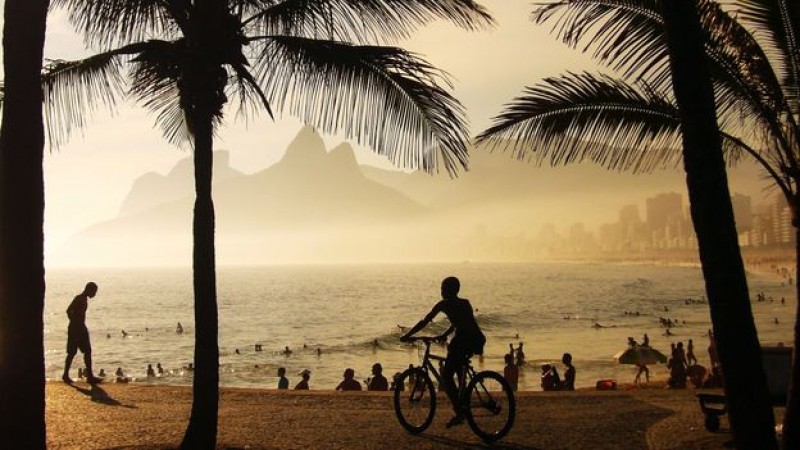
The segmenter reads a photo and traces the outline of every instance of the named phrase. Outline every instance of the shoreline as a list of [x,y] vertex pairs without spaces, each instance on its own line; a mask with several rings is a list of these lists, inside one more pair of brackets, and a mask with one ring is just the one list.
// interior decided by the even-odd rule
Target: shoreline
[[[406,433],[395,419],[390,392],[283,391],[247,388],[220,388],[218,448],[279,449],[321,448],[374,449],[391,447],[398,449],[425,449],[483,447],[482,443],[466,425],[447,429],[444,425],[450,416],[448,409],[440,402],[432,426],[419,436]],[[727,419],[723,416],[721,432],[711,433],[703,428],[703,417],[693,389],[673,390],[654,388],[609,391],[581,390],[570,392],[522,392],[517,395],[517,418],[510,434],[499,442],[500,447],[519,449],[707,449],[718,448],[731,439]],[[48,449],[172,449],[178,447],[186,427],[191,407],[191,386],[145,386],[110,383],[91,387],[83,382],[70,385],[49,381],[46,385]],[[711,393],[720,390],[702,390]]]

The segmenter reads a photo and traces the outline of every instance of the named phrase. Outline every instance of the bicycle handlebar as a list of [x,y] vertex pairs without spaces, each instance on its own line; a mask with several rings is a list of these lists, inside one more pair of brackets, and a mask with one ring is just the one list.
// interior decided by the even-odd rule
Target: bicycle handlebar
[[409,342],[413,342],[417,341],[425,343],[433,343],[440,342],[440,341],[439,337],[431,336],[413,336],[415,337],[410,337],[405,341]]

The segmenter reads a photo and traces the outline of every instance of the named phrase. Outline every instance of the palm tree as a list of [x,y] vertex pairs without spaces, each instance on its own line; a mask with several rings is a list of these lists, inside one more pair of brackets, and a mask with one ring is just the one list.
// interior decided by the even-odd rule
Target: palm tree
[[681,132],[683,140],[683,157],[691,208],[691,215],[697,237],[700,257],[720,358],[722,362],[730,421],[737,448],[777,449],[774,427],[775,423],[767,389],[766,379],[762,370],[745,370],[749,367],[762,367],[760,348],[750,303],[747,282],[738,242],[715,108],[713,88],[706,64],[698,12],[694,0],[672,0],[663,3],[666,34],[670,55],[670,64],[673,88],[681,119]]
[[[396,47],[379,45],[406,35],[433,19],[445,19],[470,30],[491,24],[492,18],[472,0],[193,0],[54,0],[54,5],[70,9],[72,23],[102,52],[78,62],[55,61],[47,70],[45,98],[47,118],[54,131],[50,140],[59,144],[73,127],[84,123],[83,112],[97,106],[112,105],[126,93],[155,111],[166,135],[172,142],[191,141],[194,150],[195,188],[193,266],[195,323],[196,327],[194,397],[190,421],[182,443],[183,448],[215,448],[218,402],[218,355],[214,239],[214,211],[211,192],[213,133],[220,124],[229,95],[237,95],[244,109],[261,106],[271,115],[273,110],[286,111],[327,132],[339,132],[369,146],[399,165],[435,171],[442,167],[452,174],[467,164],[466,134],[461,105],[441,85],[449,83],[447,76],[413,54]],[[125,90],[123,65],[129,69],[130,88]]]
[[44,135],[41,104],[42,92],[40,79],[48,4],[48,0],[5,0],[4,12],[3,47],[4,70],[2,123],[0,127],[0,399],[0,432],[6,445],[16,448],[46,449],[43,317],[45,285],[43,240],[44,198],[43,162]]
[[[479,135],[478,141],[511,148],[515,156],[540,163],[561,164],[580,161],[592,161],[611,169],[644,172],[663,167],[677,166],[681,160],[681,113],[674,95],[662,4],[663,0],[561,0],[538,6],[531,16],[536,23],[551,22],[556,35],[568,45],[581,48],[615,71],[615,76],[570,73],[543,81],[529,88],[509,105],[490,128]],[[797,212],[800,205],[800,134],[798,130],[798,101],[800,70],[797,29],[800,22],[800,6],[790,0],[737,0],[724,9],[718,2],[699,0],[698,5],[703,43],[713,85],[720,128],[719,136],[728,161],[734,162],[744,156],[753,158],[773,180],[790,204],[797,238],[800,234]],[[796,321],[791,383],[784,422],[784,448],[800,448],[798,437],[798,366],[797,345],[800,341],[800,329]],[[741,344],[720,343],[720,352],[730,353],[723,364],[727,379],[741,360],[731,353],[740,351]],[[728,305],[715,302],[711,312],[718,332],[732,337],[739,330],[726,327],[715,311]],[[757,344],[757,337],[747,324],[747,340]]]

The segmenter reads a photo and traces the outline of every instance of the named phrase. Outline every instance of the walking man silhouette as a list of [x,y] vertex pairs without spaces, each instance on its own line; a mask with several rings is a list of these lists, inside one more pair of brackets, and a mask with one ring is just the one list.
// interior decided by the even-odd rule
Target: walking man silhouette
[[88,330],[86,326],[86,313],[88,306],[88,299],[95,297],[98,289],[97,284],[93,282],[88,282],[85,287],[83,292],[75,297],[67,309],[67,315],[69,319],[67,346],[67,352],[62,380],[66,383],[70,384],[74,382],[69,376],[69,371],[74,357],[79,349],[84,356],[86,379],[91,384],[97,384],[102,380],[95,377],[92,370],[92,360],[90,338]]

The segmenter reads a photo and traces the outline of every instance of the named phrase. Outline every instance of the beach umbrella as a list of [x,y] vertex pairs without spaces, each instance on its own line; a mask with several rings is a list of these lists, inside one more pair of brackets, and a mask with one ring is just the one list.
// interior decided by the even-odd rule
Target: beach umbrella
[[628,364],[637,365],[642,364],[647,365],[667,362],[667,357],[659,351],[649,346],[640,346],[634,347],[621,351],[614,355],[614,359],[621,364]]

